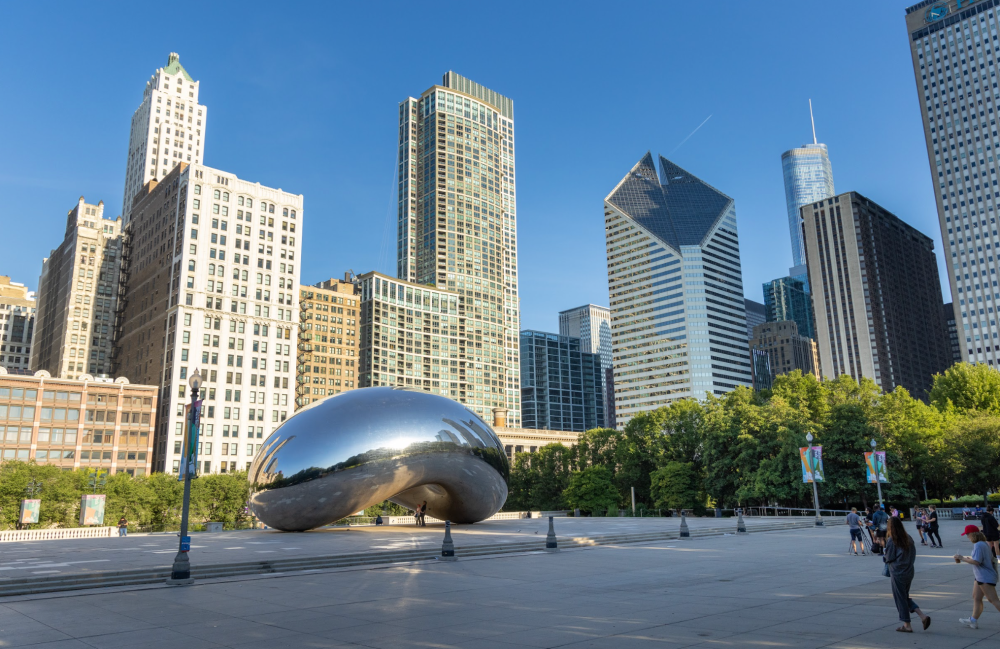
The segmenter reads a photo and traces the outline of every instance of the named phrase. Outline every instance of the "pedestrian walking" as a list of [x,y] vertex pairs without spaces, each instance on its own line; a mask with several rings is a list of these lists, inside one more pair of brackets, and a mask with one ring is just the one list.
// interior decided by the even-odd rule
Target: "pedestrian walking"
[[883,560],[890,578],[893,597],[902,625],[895,630],[899,632],[912,633],[911,618],[910,614],[915,613],[920,617],[924,631],[931,625],[931,618],[923,613],[917,604],[909,597],[909,593],[914,574],[914,564],[916,556],[915,544],[905,530],[901,520],[897,517],[892,517],[887,524],[887,535]]
[[861,534],[860,523],[860,517],[857,513],[857,509],[852,507],[850,512],[846,518],[846,523],[849,527],[851,542],[850,546],[856,556],[859,556],[859,548],[864,555],[864,545]]
[[[931,548],[943,548],[943,544],[940,537],[939,533],[938,518],[935,505],[930,505],[927,515],[927,528],[926,526],[927,535],[931,543]],[[937,541],[935,545],[935,537]]]
[[925,534],[926,521],[925,510],[919,506],[914,508],[914,519],[916,528],[920,537],[921,545],[927,545]]
[[1000,599],[997,594],[996,589],[998,574],[997,560],[993,555],[983,533],[974,525],[967,525],[963,534],[973,545],[972,556],[953,555],[956,563],[966,562],[973,566],[974,580],[973,593],[973,608],[972,615],[968,618],[959,618],[960,623],[974,629],[978,629],[978,620],[983,611],[983,598],[987,599],[1000,612]]
[[875,537],[876,545],[872,547],[876,554],[884,554],[885,541],[887,536],[887,532],[889,517],[884,510],[882,505],[877,505],[871,519]]
[[127,537],[127,519],[123,514],[118,522],[119,536],[122,537]]
[[426,521],[425,521],[427,509],[427,501],[423,501],[423,502],[420,508],[420,526],[426,526]]
[[995,511],[993,506],[989,505],[984,513],[981,514],[980,519],[982,530],[987,542],[991,547],[994,557],[1000,556],[1000,525],[995,516]]

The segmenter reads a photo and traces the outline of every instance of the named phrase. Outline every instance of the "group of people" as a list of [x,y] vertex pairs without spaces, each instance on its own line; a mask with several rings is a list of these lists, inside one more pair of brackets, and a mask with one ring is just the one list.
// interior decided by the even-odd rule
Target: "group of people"
[[[891,515],[886,513],[882,506],[878,506],[870,517],[866,515],[863,519],[854,507],[846,519],[850,529],[852,549],[857,553],[859,543],[863,548],[862,527],[871,535],[873,552],[882,555],[884,564],[883,575],[890,578],[892,593],[901,623],[896,632],[912,633],[911,614],[917,614],[925,631],[931,625],[931,618],[923,612],[909,595],[914,573],[917,545],[904,528],[901,516],[894,509]],[[966,563],[972,566],[974,579],[973,592],[973,609],[970,618],[959,618],[961,624],[974,629],[978,628],[978,619],[983,611],[983,599],[987,600],[1000,612],[1000,601],[996,589],[1000,572],[996,555],[1000,552],[1000,524],[995,517],[993,506],[979,513],[982,527],[968,524],[962,534],[973,546],[970,556],[954,554],[955,563]],[[934,548],[943,547],[939,533],[937,509],[933,506],[915,509],[915,522],[923,546],[929,540]]]
[[425,517],[426,519],[427,505],[426,499],[422,504],[417,507],[414,511],[415,522],[416,526],[426,526]]

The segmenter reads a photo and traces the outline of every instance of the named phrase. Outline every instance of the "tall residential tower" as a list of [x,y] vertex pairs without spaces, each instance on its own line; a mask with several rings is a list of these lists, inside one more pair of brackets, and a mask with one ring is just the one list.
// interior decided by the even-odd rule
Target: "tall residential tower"
[[872,201],[853,191],[810,204],[802,209],[810,286],[814,287],[813,304],[816,316],[815,326],[822,376],[832,379],[846,374],[858,380],[871,377],[886,392],[903,385],[914,397],[924,398],[934,375],[950,367],[950,353],[933,241]]
[[1000,309],[1000,289],[997,275],[1000,257],[994,254],[1000,242],[996,213],[1000,207],[997,149],[1000,145],[996,120],[1000,97],[995,74],[1000,56],[996,38],[1000,24],[1000,7],[995,0],[926,0],[906,9],[906,23],[941,231],[944,244],[956,326],[964,361],[1000,366],[1000,341],[998,337],[997,314]]
[[180,63],[178,54],[170,53],[166,67],[157,69],[146,84],[142,102],[132,116],[122,210],[127,222],[132,206],[132,200],[148,181],[162,179],[180,162],[199,164],[203,160],[207,107],[198,103],[200,82],[194,80]]
[[620,428],[636,415],[681,399],[728,392],[742,385],[752,385],[735,207],[731,198],[661,156],[659,177],[652,157],[648,152],[604,199],[612,336],[616,419]]
[[519,321],[517,266],[513,101],[453,72],[447,72],[441,84],[430,87],[418,98],[408,98],[399,105],[397,272],[399,279],[458,294],[458,316],[476,345],[458,366],[476,379],[464,387],[450,380],[448,390],[462,393],[462,401],[479,411],[490,412],[496,407],[508,410],[508,424],[520,426]]

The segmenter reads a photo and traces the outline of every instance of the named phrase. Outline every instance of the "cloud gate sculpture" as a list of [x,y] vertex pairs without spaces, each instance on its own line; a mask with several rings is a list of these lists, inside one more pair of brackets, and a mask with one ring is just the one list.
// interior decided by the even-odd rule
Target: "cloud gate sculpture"
[[251,510],[264,524],[283,531],[302,531],[325,525],[387,500],[412,509],[426,501],[430,517],[468,524],[488,518],[500,509],[508,495],[509,466],[502,444],[492,429],[477,415],[456,401],[430,393],[386,387],[352,390],[307,406],[288,419],[265,441],[248,472],[252,489]]

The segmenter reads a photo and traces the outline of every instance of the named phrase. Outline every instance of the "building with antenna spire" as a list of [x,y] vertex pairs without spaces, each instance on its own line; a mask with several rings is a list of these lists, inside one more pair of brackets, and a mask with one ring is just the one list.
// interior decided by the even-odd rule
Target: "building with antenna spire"
[[831,165],[826,145],[817,141],[811,101],[809,103],[813,138],[813,142],[784,152],[781,157],[789,228],[794,266],[789,271],[790,276],[805,282],[808,290],[808,279],[805,266],[805,248],[803,240],[800,209],[804,206],[834,195],[834,184]]

